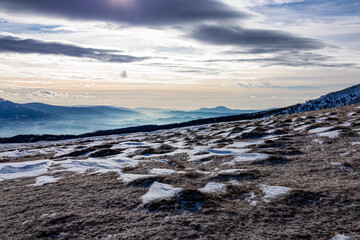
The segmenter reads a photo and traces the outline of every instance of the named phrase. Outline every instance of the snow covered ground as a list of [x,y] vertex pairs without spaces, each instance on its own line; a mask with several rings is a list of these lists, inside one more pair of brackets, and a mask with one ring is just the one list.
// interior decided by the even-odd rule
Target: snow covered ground
[[[15,225],[34,238],[24,227],[34,221],[39,225],[51,223],[42,220],[49,218],[56,219],[61,217],[61,211],[66,212],[66,206],[73,211],[81,211],[81,219],[91,212],[107,212],[112,221],[121,221],[106,211],[114,211],[124,218],[130,212],[136,216],[125,224],[137,222],[144,227],[156,218],[152,213],[171,211],[163,214],[168,218],[162,218],[165,225],[176,218],[182,223],[185,214],[210,224],[205,214],[210,214],[216,223],[221,223],[227,219],[247,213],[257,227],[267,223],[269,228],[277,229],[278,233],[271,233],[274,238],[284,230],[291,231],[284,225],[274,227],[270,224],[272,220],[280,222],[300,216],[303,220],[294,220],[293,227],[302,232],[304,224],[309,226],[315,236],[321,236],[316,227],[316,223],[306,215],[307,207],[314,208],[318,211],[331,212],[330,205],[339,204],[339,209],[357,212],[351,207],[345,208],[340,201],[332,200],[342,197],[342,188],[354,189],[358,186],[360,147],[359,129],[360,125],[359,111],[357,105],[315,112],[280,116],[254,120],[204,125],[153,132],[78,139],[62,141],[15,144],[0,144],[0,184],[3,198],[0,202],[0,206],[7,206],[7,222],[12,214],[20,218],[20,209],[15,210],[25,199],[35,197],[41,206],[36,210],[29,205],[30,210],[21,216],[27,224]],[[329,230],[326,234],[327,239],[347,239],[358,234],[354,229],[350,229],[345,236]],[[352,219],[351,214],[345,218],[338,216],[346,224]],[[333,222],[330,229],[336,228],[338,232],[345,232]],[[228,222],[237,232],[242,225],[239,221],[236,226]],[[259,216],[252,214],[265,209],[269,212]],[[70,222],[76,219],[77,214],[69,213]],[[68,231],[75,236],[77,232],[69,227]],[[109,230],[113,236],[121,238],[113,230]],[[203,211],[205,215],[192,215],[196,212]],[[334,198],[328,195],[332,191],[341,191],[334,193]],[[358,195],[353,194],[346,197],[352,199]],[[92,211],[87,204],[95,204]],[[143,222],[140,214],[144,214],[143,218],[150,222]],[[0,237],[5,236],[5,232],[0,230]],[[11,228],[5,220],[1,220],[7,227]],[[98,215],[99,221],[107,217]],[[192,226],[189,231],[200,228]],[[25,195],[33,192],[40,195]],[[282,220],[277,219],[277,214],[282,216]],[[53,221],[56,226],[60,220]],[[323,220],[329,217],[325,213]],[[246,229],[253,229],[249,224]],[[46,205],[45,199],[51,205]],[[89,236],[84,232],[83,237]]]

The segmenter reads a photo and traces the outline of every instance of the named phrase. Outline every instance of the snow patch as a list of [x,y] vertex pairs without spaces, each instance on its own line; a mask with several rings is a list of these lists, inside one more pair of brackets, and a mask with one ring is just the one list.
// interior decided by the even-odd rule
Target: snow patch
[[254,141],[240,142],[235,142],[232,144],[225,147],[227,148],[245,148],[252,145],[257,145],[264,144],[265,141],[263,140],[256,140],[258,141]]
[[120,174],[119,178],[117,178],[125,183],[129,183],[134,181],[138,179],[143,179],[145,178],[154,177],[154,175],[150,175],[134,174]]
[[215,182],[209,182],[203,188],[197,189],[200,191],[204,193],[226,193],[226,184]]
[[296,131],[300,131],[300,132],[305,130],[307,128],[311,126],[313,124],[307,124],[299,126],[293,129]]
[[339,130],[334,130],[336,131],[324,132],[317,134],[317,136],[321,137],[325,137],[334,138],[338,137],[340,132]]
[[225,165],[233,165],[237,163],[238,162],[247,162],[259,160],[263,160],[268,158],[268,156],[267,154],[259,153],[246,153],[251,150],[249,149],[241,149],[234,153],[235,159],[229,162],[225,163],[222,164]]
[[309,133],[319,133],[324,132],[334,127],[319,127],[314,129],[309,130]]
[[257,205],[258,201],[252,199],[256,198],[256,196],[254,192],[250,192],[250,196],[247,196],[245,199],[250,205],[255,206]]
[[350,240],[350,237],[348,237],[342,234],[338,234],[336,235],[332,238],[330,239],[333,240]]
[[313,142],[315,142],[319,144],[323,144],[324,142],[322,140],[318,139],[314,139]]
[[48,183],[54,183],[61,178],[55,178],[51,176],[39,176],[38,178],[37,176],[36,183],[34,184],[27,185],[30,186],[41,186]]
[[170,185],[157,182],[154,182],[151,186],[146,194],[141,197],[143,205],[144,204],[146,204],[152,201],[157,200],[165,199],[174,197],[177,194],[183,189],[181,188],[175,188]]
[[274,186],[262,185],[261,188],[264,193],[265,193],[264,200],[265,202],[269,202],[272,199],[276,198],[277,196],[289,193],[292,189],[287,187],[278,186]]
[[40,161],[23,162],[15,163],[4,163],[0,164],[0,181],[25,177],[34,177],[42,175],[48,172],[48,169],[51,163],[51,161],[45,161]]
[[314,120],[317,122],[324,122],[329,118],[327,117],[324,117],[320,118]]
[[233,173],[237,173],[242,172],[245,170],[243,169],[225,169],[227,170],[222,170],[218,172],[221,174],[223,174],[226,173],[224,174],[231,173],[229,174]]
[[331,162],[330,164],[334,166],[340,166],[341,164],[341,162]]
[[103,173],[114,172],[121,173],[123,168],[131,166],[132,167],[136,166],[138,163],[137,161],[127,158],[119,159],[115,157],[116,158],[100,159],[93,159],[91,158],[83,160],[68,160],[61,162],[61,166],[65,168],[69,171],[73,171],[82,174],[90,170],[93,170],[98,173]]
[[[155,168],[151,170],[150,169],[150,174],[161,175],[169,175],[177,173],[180,173],[175,170],[171,169],[165,169]],[[186,173],[183,171],[181,171],[181,173]]]

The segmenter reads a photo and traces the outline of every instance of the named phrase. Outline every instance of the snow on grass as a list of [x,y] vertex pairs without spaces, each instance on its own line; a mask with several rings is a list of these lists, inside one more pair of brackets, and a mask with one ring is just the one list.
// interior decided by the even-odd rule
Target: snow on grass
[[349,127],[353,124],[350,122],[346,122],[342,124],[339,126]]
[[310,133],[319,133],[324,132],[334,127],[317,127],[319,128],[315,128],[308,131]]
[[237,149],[237,150],[233,152],[235,159],[229,162],[225,163],[222,164],[225,165],[233,165],[237,163],[238,162],[247,162],[259,160],[263,160],[268,158],[269,156],[268,154],[258,153],[247,153],[252,149]]
[[343,163],[339,162],[331,162],[330,164],[334,166],[339,166]]
[[350,144],[355,145],[360,145],[360,142],[353,142]]
[[152,177],[156,176],[154,175],[150,175],[134,174],[120,174],[119,178],[117,178],[127,184],[128,183],[132,182],[136,180],[141,179]]
[[336,131],[324,132],[317,134],[317,136],[321,137],[325,137],[334,138],[338,137],[340,132],[339,130],[334,130]]
[[209,182],[203,188],[197,189],[200,191],[204,193],[226,193],[226,184],[215,182]]
[[214,154],[221,155],[228,155],[233,153],[232,151],[220,149],[208,149],[208,151]]
[[331,237],[331,240],[350,240],[350,237],[345,236],[347,235],[340,234],[335,235],[332,239]]
[[[274,135],[271,135],[264,137],[261,139],[268,140],[277,140],[280,138],[278,136]],[[282,135],[285,136],[287,135]]]
[[232,185],[238,186],[242,185],[242,183],[236,180],[233,180],[226,182]]
[[270,200],[275,198],[281,195],[283,195],[289,193],[292,189],[287,187],[277,186],[275,186],[261,185],[261,188],[264,193],[265,194],[264,199],[265,202],[269,202]]
[[317,122],[324,122],[329,118],[327,117],[324,117],[320,118],[314,120]]
[[255,129],[257,127],[246,127],[246,130],[236,133],[229,134],[228,137],[235,138],[240,136],[244,134],[244,133],[248,133]]
[[[189,161],[195,161],[219,155],[231,155],[235,157],[234,162],[230,163],[224,163],[227,164],[233,164],[236,162],[243,162],[259,160],[268,158],[268,154],[254,153],[247,153],[252,149],[236,148],[232,148],[235,146],[243,146],[248,145],[242,142],[240,142],[221,149],[212,149],[201,147],[202,148],[197,148],[197,151],[191,150],[190,151],[186,151],[186,153],[190,155],[191,157]],[[205,151],[209,152],[211,153],[207,154],[193,156],[194,152],[200,151]],[[257,141],[249,142],[249,145],[260,144],[264,142],[264,141],[260,140],[262,141]]]
[[307,128],[313,125],[311,124],[307,124],[299,126],[293,129],[296,131],[300,131],[300,132],[305,130]]
[[252,145],[259,145],[264,143],[266,141],[262,140],[258,140],[254,141],[240,142],[235,142],[232,144],[225,147],[227,148],[245,148]]
[[[190,162],[195,161],[199,161],[207,158],[211,159],[211,158],[216,155],[214,154],[210,154],[212,153],[199,155],[192,156],[190,156],[192,155],[188,153],[190,157],[191,158],[187,161]],[[211,161],[210,159],[209,162]]]
[[75,151],[75,146],[69,146],[65,148],[57,148],[56,151],[57,153],[53,156],[56,157],[61,157],[59,156],[70,154],[70,153]]
[[4,158],[11,159],[18,159],[27,157],[31,157],[39,155],[47,154],[51,152],[54,152],[56,148],[43,148],[41,149],[36,149],[26,150],[18,149],[14,151],[9,151],[1,152],[0,155],[0,159]]
[[221,129],[213,131],[211,131],[210,136],[214,136],[218,135],[219,136],[224,137],[228,136],[233,129],[233,127],[228,128],[222,129]]
[[56,216],[58,214],[56,213],[49,214],[45,213],[41,215],[40,218],[42,220],[48,218],[52,218]]
[[168,141],[164,142],[164,144],[169,145],[175,148],[182,148],[186,147],[187,142],[183,141],[177,141],[175,142],[171,141]]
[[59,178],[55,178],[51,176],[39,176],[38,178],[37,176],[36,182],[35,184],[31,184],[27,186],[41,186],[48,183],[53,183],[58,182],[56,181],[60,179]]
[[38,176],[44,174],[48,172],[48,169],[51,164],[51,161],[42,160],[42,161],[21,162],[15,163],[4,163],[0,164],[0,181],[25,177],[33,177]]
[[267,121],[263,121],[262,124],[265,125],[269,125],[274,123],[276,121],[274,120],[265,120]]
[[227,170],[222,170],[217,173],[223,174],[234,173],[244,172],[243,171],[245,170],[243,169],[225,169]]
[[152,201],[156,200],[160,200],[174,197],[177,194],[183,189],[181,188],[175,188],[170,185],[157,182],[154,182],[150,187],[147,193],[141,197],[143,205],[144,204],[146,204]]
[[25,156],[23,152],[18,150],[14,150],[16,151],[9,151],[0,153],[0,159],[5,158],[11,159],[24,158]]
[[255,206],[257,205],[258,201],[257,201],[253,199],[257,197],[256,196],[254,192],[250,192],[250,196],[245,197],[245,199],[250,205]]
[[82,160],[67,160],[60,162],[61,166],[65,168],[69,171],[73,171],[81,174],[86,172],[90,170],[93,170],[98,173],[116,172],[121,173],[123,168],[126,167],[134,167],[138,165],[138,162],[129,158],[122,158],[120,159],[116,157],[112,157],[114,158],[102,159],[95,159],[91,158]]
[[159,175],[169,175],[179,173],[187,173],[184,171],[178,171],[171,169],[167,169],[155,168],[150,170],[150,174]]
[[314,139],[313,142],[315,142],[319,144],[323,144],[324,142],[322,140],[318,139]]

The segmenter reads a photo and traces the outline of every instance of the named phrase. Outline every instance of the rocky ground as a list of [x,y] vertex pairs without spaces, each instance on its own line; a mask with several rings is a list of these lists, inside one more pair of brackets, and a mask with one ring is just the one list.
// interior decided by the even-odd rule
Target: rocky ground
[[0,239],[360,239],[360,104],[332,109],[272,117],[265,119],[214,124],[141,134],[119,135],[62,141],[21,144],[0,144]]

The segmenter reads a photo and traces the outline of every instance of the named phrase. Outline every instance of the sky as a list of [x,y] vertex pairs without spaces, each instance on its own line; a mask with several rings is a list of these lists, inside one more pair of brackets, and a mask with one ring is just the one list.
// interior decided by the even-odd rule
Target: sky
[[307,101],[332,91],[339,90],[360,83],[360,1],[354,0],[137,0],[0,0],[0,98],[22,103],[27,102],[41,102],[59,105],[112,105],[122,107],[151,107],[175,109],[193,109],[204,107],[224,106],[240,109],[261,109],[286,106]]

